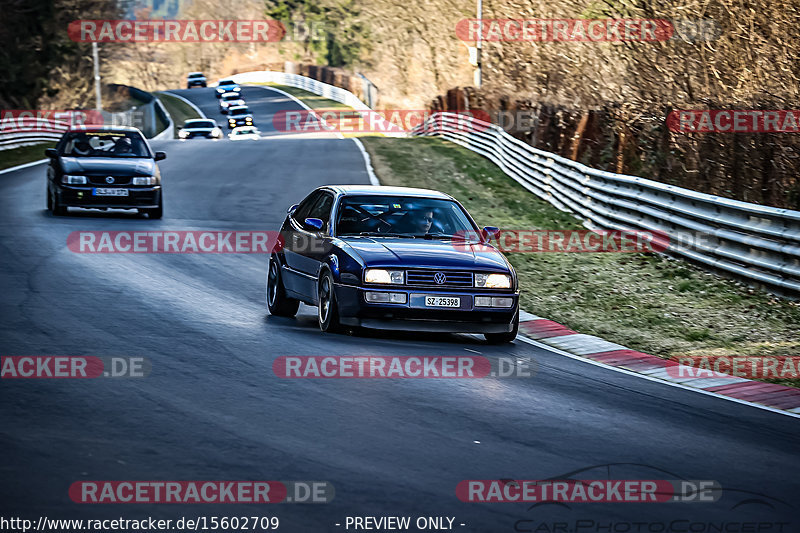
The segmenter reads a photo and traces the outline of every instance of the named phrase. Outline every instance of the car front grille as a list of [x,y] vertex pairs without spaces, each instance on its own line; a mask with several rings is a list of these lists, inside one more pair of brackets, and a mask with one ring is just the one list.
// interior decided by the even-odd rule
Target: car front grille
[[[406,273],[406,283],[410,286],[441,287],[473,287],[473,276],[472,272],[463,271],[429,270],[408,270]],[[444,283],[437,283],[437,274],[442,274],[444,277]]]
[[109,183],[106,181],[107,175],[102,176],[88,176],[88,179],[91,184],[108,187],[112,187],[120,185],[127,185],[131,182],[131,177],[127,176],[111,176],[115,179],[113,183]]

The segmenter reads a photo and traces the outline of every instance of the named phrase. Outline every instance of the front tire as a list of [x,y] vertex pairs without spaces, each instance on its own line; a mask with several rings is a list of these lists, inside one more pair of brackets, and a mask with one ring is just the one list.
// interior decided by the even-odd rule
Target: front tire
[[319,281],[318,288],[318,320],[320,328],[323,332],[333,333],[341,330],[341,325],[339,319],[338,301],[336,301],[333,278],[330,271],[325,270]]
[[270,258],[268,272],[266,293],[268,309],[271,315],[287,317],[294,317],[298,311],[299,305],[299,300],[287,297],[282,281],[280,267],[275,255]]
[[489,344],[503,344],[512,342],[517,337],[519,326],[519,309],[514,315],[512,331],[501,333],[489,333],[483,335]]
[[48,193],[49,198],[48,202],[48,206],[54,216],[63,216],[67,215],[67,207],[62,205],[59,200],[57,193],[53,192],[51,197]]

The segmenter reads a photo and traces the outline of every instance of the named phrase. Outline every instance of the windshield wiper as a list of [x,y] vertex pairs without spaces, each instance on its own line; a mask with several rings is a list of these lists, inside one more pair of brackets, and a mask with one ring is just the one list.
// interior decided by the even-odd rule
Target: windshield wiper
[[416,236],[408,234],[394,233],[372,232],[361,232],[357,235],[362,236],[369,236],[386,237],[409,238],[416,238]]
[[453,235],[442,233],[427,233],[421,236],[427,240],[431,240],[435,238],[440,239],[444,238],[452,240],[453,236]]

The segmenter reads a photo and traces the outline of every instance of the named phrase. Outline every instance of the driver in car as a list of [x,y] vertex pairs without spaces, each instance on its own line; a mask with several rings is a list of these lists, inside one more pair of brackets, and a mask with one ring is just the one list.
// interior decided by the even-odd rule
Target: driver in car
[[431,230],[434,218],[434,212],[430,209],[412,209],[403,216],[398,225],[399,231],[404,233],[421,234],[427,234]]
[[133,149],[131,139],[127,137],[122,137],[116,141],[113,151],[116,154],[129,154],[133,152]]
[[82,156],[86,156],[90,154],[93,150],[89,142],[84,138],[77,140],[74,145],[71,151],[71,155]]

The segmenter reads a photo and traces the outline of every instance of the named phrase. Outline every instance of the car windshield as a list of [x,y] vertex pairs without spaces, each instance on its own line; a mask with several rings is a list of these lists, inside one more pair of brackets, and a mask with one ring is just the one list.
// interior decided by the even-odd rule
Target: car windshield
[[184,128],[213,128],[217,125],[213,121],[199,120],[193,121],[186,121],[184,124]]
[[368,195],[364,196],[348,196],[342,199],[338,212],[336,231],[337,235],[364,235],[371,236],[429,238],[450,238],[460,235],[473,234],[476,230],[461,207],[454,201],[442,199],[395,196],[383,196]]
[[230,110],[230,114],[233,115],[244,115],[249,114],[249,112],[248,108],[242,107],[238,108],[233,108]]
[[203,74],[201,73],[192,73],[187,76],[190,78],[199,78],[203,77]]
[[223,94],[222,99],[226,101],[239,100],[240,96],[236,93],[233,93],[229,94]]
[[67,132],[62,145],[62,155],[76,157],[152,157],[150,152],[142,136],[137,132]]
[[232,132],[235,135],[237,135],[252,134],[256,132],[255,128],[239,128],[241,129],[237,129]]
[[221,86],[236,85],[236,82],[235,82],[231,80],[222,80],[224,81],[220,81],[218,85]]

